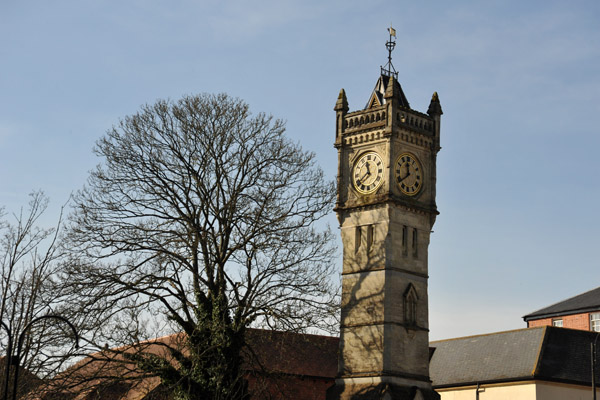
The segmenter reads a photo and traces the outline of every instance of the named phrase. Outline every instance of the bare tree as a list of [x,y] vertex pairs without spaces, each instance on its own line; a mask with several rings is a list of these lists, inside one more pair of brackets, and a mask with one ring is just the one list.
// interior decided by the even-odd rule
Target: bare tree
[[90,343],[134,344],[161,333],[183,332],[183,343],[162,341],[165,352],[131,352],[130,345],[120,359],[134,363],[137,370],[156,375],[182,399],[240,399],[246,396],[241,367],[243,351],[248,348],[244,334],[247,327],[258,326],[281,330],[305,331],[312,328],[329,329],[337,293],[331,278],[335,250],[329,228],[317,229],[314,224],[332,209],[335,191],[332,183],[325,180],[322,171],[315,165],[314,156],[286,138],[284,123],[264,114],[252,115],[243,101],[221,94],[184,97],[177,102],[159,101],[124,119],[97,142],[95,150],[103,161],[90,175],[87,186],[76,195],[74,200],[76,211],[71,218],[70,240],[78,258],[71,263],[67,276],[87,320]]
[[57,284],[59,262],[63,254],[57,241],[59,232],[60,218],[55,228],[44,229],[37,224],[48,206],[48,198],[41,192],[33,192],[27,209],[14,214],[8,220],[6,214],[0,210],[0,320],[2,324],[0,328],[0,345],[5,356],[0,371],[0,392],[4,393],[7,386],[11,392],[15,369],[11,369],[10,384],[6,386],[5,375],[8,356],[13,356],[11,363],[21,365],[18,392],[23,393],[39,382],[39,378],[46,378],[52,376],[61,369],[66,361],[73,340],[70,328],[57,318],[52,321],[47,317],[59,306],[61,286]]

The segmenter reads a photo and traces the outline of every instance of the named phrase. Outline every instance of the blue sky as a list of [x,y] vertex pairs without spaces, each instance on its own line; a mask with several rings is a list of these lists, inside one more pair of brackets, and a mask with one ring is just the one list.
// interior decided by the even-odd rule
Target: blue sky
[[98,163],[91,150],[95,141],[123,117],[160,98],[173,98],[201,92],[224,92],[247,101],[255,112],[264,111],[287,121],[288,135],[317,154],[318,161],[332,180],[336,172],[333,107],[340,89],[345,88],[352,111],[364,107],[386,58],[387,27],[392,23],[398,35],[393,61],[411,108],[426,111],[432,92],[438,91],[443,108],[442,149],[438,158],[438,217],[430,243],[430,338],[436,339],[525,327],[521,315],[600,285],[598,246],[600,236],[599,127],[600,104],[600,4],[596,1],[392,1],[168,1],[0,1],[0,202],[11,212],[26,203],[29,191],[42,188],[53,200],[46,222],[50,225],[70,193],[84,186],[88,171]]

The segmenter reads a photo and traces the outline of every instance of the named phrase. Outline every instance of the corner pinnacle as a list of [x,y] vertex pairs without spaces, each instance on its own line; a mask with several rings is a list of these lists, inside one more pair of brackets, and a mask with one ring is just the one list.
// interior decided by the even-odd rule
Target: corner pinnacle
[[434,92],[427,112],[430,116],[438,115],[438,116],[443,114],[443,113],[437,92]]
[[345,113],[349,110],[348,103],[345,92],[346,91],[342,88],[340,91],[336,104],[334,108],[335,111],[341,111]]
[[382,75],[381,79],[388,79],[387,86],[385,89],[384,98],[390,100],[388,99],[393,99],[397,100],[398,104],[403,107],[411,108],[398,80],[393,76],[386,77]]

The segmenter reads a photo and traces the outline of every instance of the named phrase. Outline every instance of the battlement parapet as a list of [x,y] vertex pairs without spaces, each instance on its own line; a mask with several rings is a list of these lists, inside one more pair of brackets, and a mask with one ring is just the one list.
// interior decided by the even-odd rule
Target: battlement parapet
[[375,107],[368,110],[362,110],[353,112],[346,115],[344,119],[344,131],[350,133],[354,133],[361,130],[385,127],[387,122],[386,117],[386,106],[381,106],[379,107]]
[[[368,110],[361,110],[352,112],[345,115],[343,128],[344,134],[352,134],[366,130],[379,129],[388,126],[388,118],[390,117],[386,111],[386,106],[374,107]],[[429,135],[433,135],[435,131],[434,122],[432,118],[425,114],[420,113],[413,110],[401,108],[403,109],[394,110],[395,125],[413,130],[416,130]]]

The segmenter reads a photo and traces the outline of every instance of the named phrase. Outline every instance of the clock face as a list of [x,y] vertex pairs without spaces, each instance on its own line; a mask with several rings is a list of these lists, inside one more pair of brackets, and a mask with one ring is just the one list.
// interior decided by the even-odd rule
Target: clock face
[[359,193],[366,194],[372,193],[380,186],[383,181],[383,162],[380,156],[374,152],[367,152],[360,157],[354,166],[353,175],[353,183],[355,188]]
[[423,178],[423,171],[421,165],[416,157],[409,153],[402,153],[397,159],[395,165],[395,178],[399,189],[406,195],[413,196],[419,192],[422,186]]

